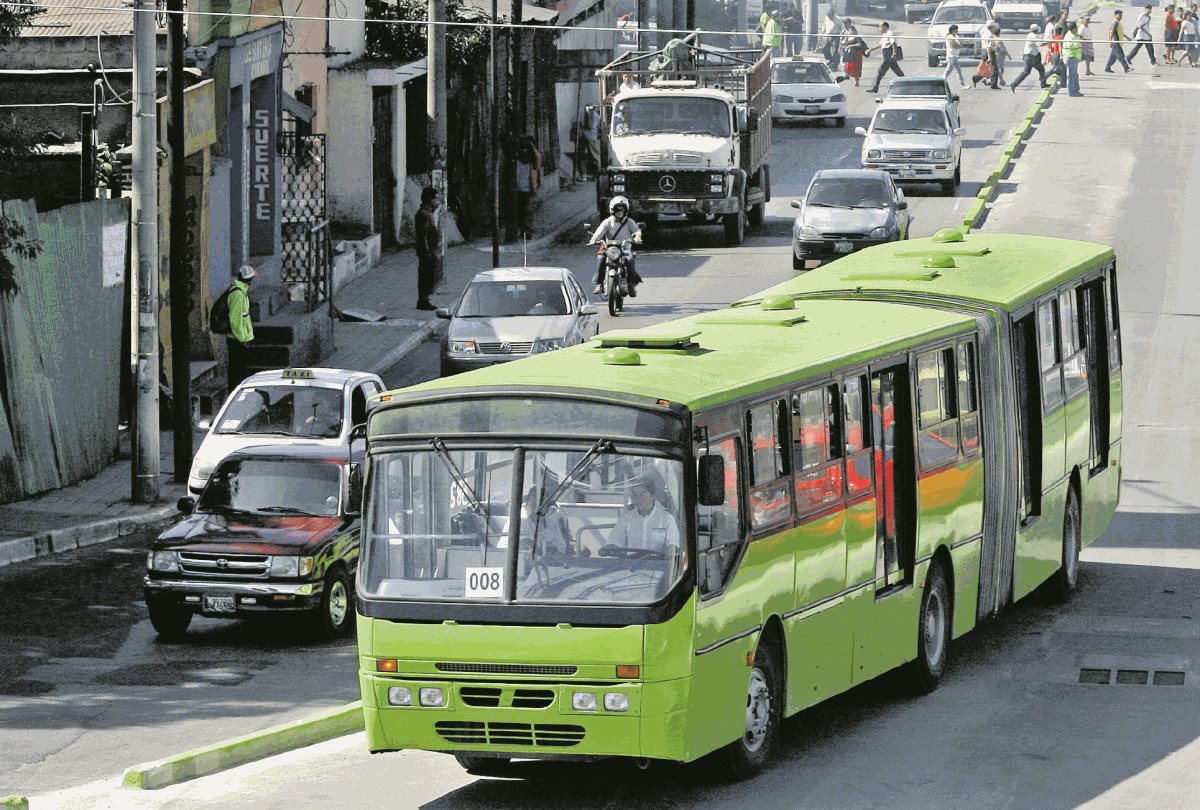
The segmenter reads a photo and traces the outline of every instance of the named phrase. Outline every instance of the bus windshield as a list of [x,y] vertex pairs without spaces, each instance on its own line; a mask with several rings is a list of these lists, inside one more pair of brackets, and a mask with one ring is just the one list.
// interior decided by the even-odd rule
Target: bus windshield
[[[364,557],[363,589],[371,596],[384,599],[623,605],[651,604],[663,598],[682,575],[684,558],[681,528],[682,462],[614,452],[610,443],[599,442],[589,450],[528,450],[517,469],[518,450],[449,449],[435,439],[430,449],[392,452],[379,457],[372,466]],[[520,504],[512,508],[512,492],[520,492]]]

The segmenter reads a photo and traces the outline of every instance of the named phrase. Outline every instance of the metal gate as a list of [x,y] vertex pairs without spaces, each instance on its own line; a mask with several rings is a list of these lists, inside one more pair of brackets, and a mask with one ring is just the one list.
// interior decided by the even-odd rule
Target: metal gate
[[306,304],[311,308],[332,298],[332,254],[326,208],[326,143],[324,134],[301,135],[294,132],[281,132],[279,138],[279,149],[282,160],[282,209],[281,228],[282,250],[282,277],[285,282],[303,284]]

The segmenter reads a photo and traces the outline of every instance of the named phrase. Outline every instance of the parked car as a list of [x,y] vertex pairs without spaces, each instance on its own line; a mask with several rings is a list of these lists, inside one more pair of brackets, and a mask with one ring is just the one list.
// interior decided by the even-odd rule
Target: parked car
[[437,310],[436,316],[451,321],[441,351],[441,372],[443,376],[499,363],[584,342],[599,332],[597,308],[591,305],[571,271],[565,268],[535,267],[531,268],[501,268],[478,273],[468,285],[454,308]]
[[359,458],[347,450],[335,454],[319,441],[240,448],[220,462],[198,498],[183,496],[178,505],[185,518],[154,540],[147,556],[144,596],[153,626],[162,637],[177,637],[185,633],[195,614],[217,618],[307,612],[317,635],[331,637],[348,634],[354,626],[354,581],[359,552],[361,485]]
[[863,168],[884,170],[897,182],[922,183],[938,183],[945,194],[952,194],[961,180],[961,152],[964,129],[959,126],[957,119],[944,99],[926,99],[905,98],[882,101],[877,107],[869,128],[856,127],[855,132],[864,136],[861,160]]
[[936,76],[904,76],[892,80],[883,96],[875,98],[877,103],[881,103],[883,99],[912,98],[935,98],[944,99],[951,109],[954,119],[960,123],[959,108],[959,95],[953,92],[947,79]]
[[928,31],[927,58],[929,67],[936,67],[945,61],[945,38],[952,23],[959,26],[958,36],[963,47],[959,53],[961,58],[981,59],[983,55],[981,40],[984,29],[992,20],[992,15],[987,6],[977,0],[943,0],[934,13]]
[[379,375],[349,370],[318,368],[290,368],[259,372],[247,378],[231,393],[211,422],[200,421],[199,426],[207,432],[196,454],[189,474],[188,491],[197,496],[219,462],[232,451],[249,445],[288,444],[298,439],[316,441],[329,448],[346,447],[353,425],[365,423],[367,398],[385,389]]
[[818,170],[810,183],[803,199],[792,201],[792,207],[800,209],[794,221],[792,245],[793,269],[805,269],[806,260],[823,260],[851,253],[865,247],[908,238],[910,216],[905,196],[886,171],[859,169]]
[[818,121],[831,120],[838,127],[844,127],[846,118],[846,97],[837,83],[846,80],[844,76],[834,77],[822,57],[798,57],[794,59],[772,61],[772,93],[771,116],[774,121]]
[[991,9],[995,21],[1004,29],[1026,32],[1030,25],[1035,23],[1042,27],[1051,14],[1058,15],[1058,10],[1052,11],[1045,2],[1031,2],[1019,0],[998,0]]

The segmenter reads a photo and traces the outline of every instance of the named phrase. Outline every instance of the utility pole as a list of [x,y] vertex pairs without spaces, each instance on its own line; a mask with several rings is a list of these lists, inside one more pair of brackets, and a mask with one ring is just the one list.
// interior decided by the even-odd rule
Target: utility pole
[[133,0],[133,63],[132,211],[134,232],[132,261],[137,279],[136,333],[135,337],[136,381],[135,431],[132,473],[132,500],[138,504],[158,501],[160,464],[159,433],[159,288],[157,227],[158,213],[157,197],[158,185],[156,132],[156,33],[155,6],[152,0]]
[[656,0],[656,18],[658,34],[658,49],[664,48],[671,38],[675,36],[672,32],[675,27],[674,20],[674,0]]
[[80,202],[88,202],[95,199],[95,155],[96,151],[95,132],[95,111],[84,111],[80,113],[81,145],[80,178]]
[[433,155],[433,187],[437,190],[441,215],[439,219],[440,246],[437,267],[437,277],[439,284],[444,274],[448,201],[446,176],[448,143],[446,94],[447,89],[446,30],[446,4],[445,0],[428,0],[427,102],[428,139]]
[[492,199],[491,221],[492,239],[492,268],[500,267],[500,186],[499,163],[499,106],[497,98],[497,85],[499,74],[497,65],[496,32],[498,13],[498,0],[491,0],[491,25],[489,29],[489,67],[488,78],[491,124],[490,148]]
[[653,0],[638,0],[637,5],[637,27],[638,31],[637,40],[637,50],[648,50],[651,46],[650,36],[647,32],[649,28],[652,4]]
[[[674,27],[677,29],[691,30],[688,21],[688,12],[689,4],[688,0],[673,0],[673,13]],[[680,37],[684,34],[677,33],[672,36]]]
[[169,47],[170,51],[169,91],[170,119],[168,128],[170,188],[170,293],[171,313],[173,425],[173,452],[174,480],[179,483],[187,483],[192,457],[193,430],[191,400],[190,347],[189,316],[192,302],[188,285],[186,199],[186,165],[184,126],[184,62],[183,0],[167,0],[168,16]]
[[[817,0],[803,0],[804,30],[805,35],[804,40],[804,49],[812,51],[817,49],[816,33],[818,28],[817,22],[818,10],[818,5]],[[837,51],[840,56],[840,43]]]
[[748,12],[748,5],[747,0],[737,0],[737,29],[738,35],[733,41],[736,43],[746,43],[743,47],[749,47],[748,37],[747,32],[749,27]]

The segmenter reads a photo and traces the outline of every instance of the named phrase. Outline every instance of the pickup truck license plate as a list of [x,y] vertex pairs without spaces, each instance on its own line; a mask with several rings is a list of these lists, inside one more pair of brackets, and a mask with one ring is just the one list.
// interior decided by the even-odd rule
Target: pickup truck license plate
[[901,168],[898,175],[902,178],[914,178],[916,175],[915,170],[911,168]]
[[205,612],[218,613],[232,613],[236,612],[235,601],[235,596],[225,596],[203,595],[203,609]]
[[838,253],[849,253],[853,251],[854,247],[853,243],[849,241],[836,241],[834,244],[834,250]]
[[804,105],[804,112],[807,114],[817,114],[819,111],[819,105]]

